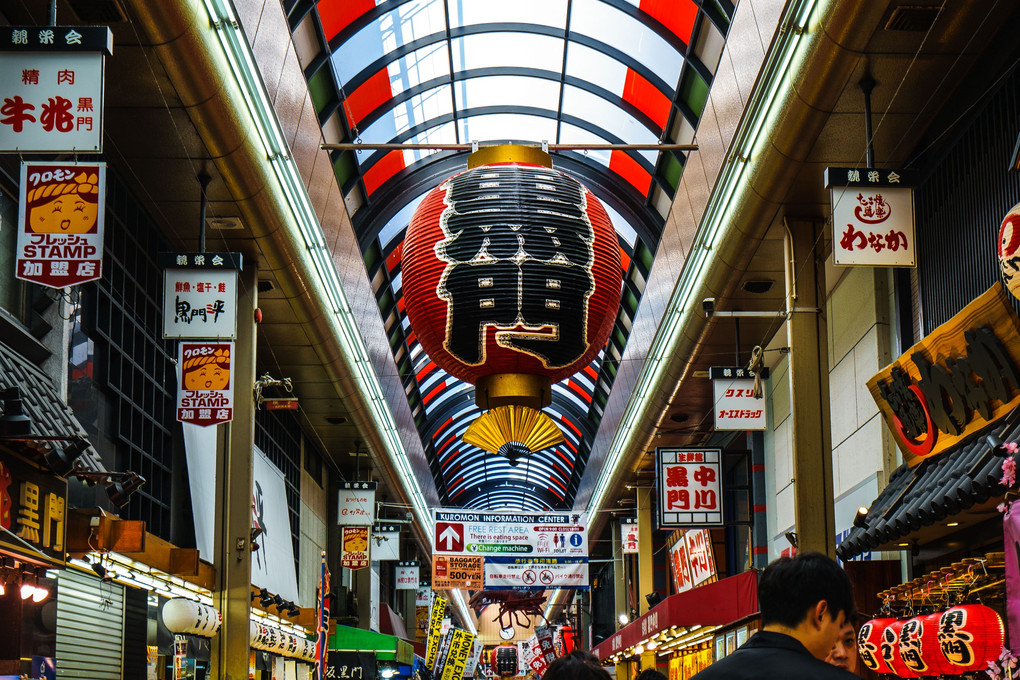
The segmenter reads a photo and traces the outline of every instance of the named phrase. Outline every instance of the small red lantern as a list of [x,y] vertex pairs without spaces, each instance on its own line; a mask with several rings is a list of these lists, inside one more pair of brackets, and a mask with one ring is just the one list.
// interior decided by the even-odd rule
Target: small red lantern
[[[483,409],[512,404],[540,408],[549,403],[548,386],[586,367],[604,346],[618,314],[622,279],[619,240],[603,206],[593,194],[577,180],[553,168],[549,155],[534,147],[508,145],[484,148],[470,155],[467,170],[447,180],[426,196],[411,218],[403,246],[401,265],[405,307],[411,326],[428,356],[452,376],[476,384],[476,400]],[[533,395],[544,404],[499,398],[504,383],[530,383],[544,394]]]
[[941,611],[917,618],[922,619],[922,629],[920,633],[921,655],[928,669],[925,675],[933,675],[952,674],[956,672],[944,656],[939,646],[938,637],[939,623],[942,615]]
[[899,634],[899,648],[901,660],[906,667],[916,675],[921,676],[940,675],[946,673],[952,674],[955,670],[949,666],[938,645],[937,635],[941,613],[913,617],[904,623]]
[[938,644],[950,670],[945,672],[952,674],[960,674],[970,671],[987,669],[987,662],[997,659],[1001,651],[1005,640],[1003,623],[998,613],[986,606],[978,604],[954,606],[940,615],[937,636]]
[[882,641],[885,628],[897,620],[893,618],[877,618],[868,621],[862,625],[858,632],[857,639],[858,652],[861,662],[869,669],[877,673],[893,673],[882,654]]
[[880,647],[882,656],[891,672],[900,677],[918,677],[918,673],[913,672],[903,661],[900,650],[900,634],[906,620],[895,620],[883,629]]

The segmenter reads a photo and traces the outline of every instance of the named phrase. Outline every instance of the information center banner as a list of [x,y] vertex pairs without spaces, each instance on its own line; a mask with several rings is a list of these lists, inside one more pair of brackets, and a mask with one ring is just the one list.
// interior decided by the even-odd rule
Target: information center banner
[[516,556],[569,557],[588,558],[587,515],[582,513],[491,513],[440,509],[435,511],[435,553],[468,554],[491,556]]
[[537,559],[504,557],[488,557],[485,563],[485,588],[493,590],[533,590],[540,591],[549,588],[587,589],[589,582],[587,558],[541,558]]

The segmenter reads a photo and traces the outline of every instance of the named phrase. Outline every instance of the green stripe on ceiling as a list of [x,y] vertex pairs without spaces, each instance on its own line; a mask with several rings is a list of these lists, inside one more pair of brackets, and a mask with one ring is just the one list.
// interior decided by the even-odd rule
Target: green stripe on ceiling
[[348,187],[350,182],[357,178],[358,172],[355,156],[353,152],[348,151],[339,154],[334,162],[334,171],[339,185],[342,189]]
[[709,90],[709,86],[694,69],[687,67],[681,80],[679,97],[698,118],[702,116],[707,101]]
[[332,71],[327,60],[308,80],[308,88],[316,113],[320,116],[329,103],[337,100],[337,94],[333,84]]
[[663,160],[661,166],[661,175],[667,182],[672,189],[672,193],[676,193],[683,170],[683,165],[677,157],[672,153],[662,153]]

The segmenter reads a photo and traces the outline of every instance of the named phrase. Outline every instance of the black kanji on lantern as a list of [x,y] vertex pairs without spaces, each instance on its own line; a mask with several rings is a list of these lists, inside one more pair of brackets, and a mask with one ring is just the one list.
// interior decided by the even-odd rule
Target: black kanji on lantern
[[568,366],[587,351],[587,303],[596,286],[592,272],[594,232],[586,211],[585,190],[581,184],[563,174],[539,167],[513,166],[482,166],[449,179],[441,225],[446,238],[435,247],[438,257],[447,263],[436,293],[449,303],[445,348],[457,359],[473,366],[482,363],[488,326],[504,331],[497,336],[498,344],[538,357],[549,368]]

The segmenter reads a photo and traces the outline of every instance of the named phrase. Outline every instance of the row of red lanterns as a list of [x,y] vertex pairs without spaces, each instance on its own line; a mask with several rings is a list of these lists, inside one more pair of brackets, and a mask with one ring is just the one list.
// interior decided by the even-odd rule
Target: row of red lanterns
[[1002,619],[992,608],[978,604],[954,606],[943,612],[917,616],[906,620],[893,618],[877,618],[864,623],[858,634],[858,650],[862,663],[874,672],[894,674],[899,677],[913,677],[961,674],[986,669],[989,661],[997,659],[1002,649],[1005,637]]

